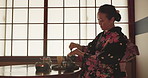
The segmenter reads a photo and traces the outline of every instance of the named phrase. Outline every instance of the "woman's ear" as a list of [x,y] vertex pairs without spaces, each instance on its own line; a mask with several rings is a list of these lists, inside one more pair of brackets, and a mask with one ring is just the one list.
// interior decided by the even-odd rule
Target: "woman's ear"
[[111,20],[113,23],[115,21],[115,17],[112,17]]
[[112,17],[110,21],[113,22],[115,21],[115,17]]

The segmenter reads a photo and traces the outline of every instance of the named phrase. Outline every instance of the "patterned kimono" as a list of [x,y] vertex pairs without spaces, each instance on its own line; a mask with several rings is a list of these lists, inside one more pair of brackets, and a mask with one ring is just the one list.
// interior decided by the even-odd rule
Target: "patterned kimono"
[[120,67],[119,63],[124,55],[125,49],[126,51],[126,47],[127,39],[123,36],[125,35],[121,32],[121,28],[119,27],[115,27],[106,32],[102,32],[96,36],[96,37],[93,41],[88,44],[88,46],[83,46],[83,52],[85,52],[84,56],[82,60],[82,72],[80,76],[82,78],[120,78]]

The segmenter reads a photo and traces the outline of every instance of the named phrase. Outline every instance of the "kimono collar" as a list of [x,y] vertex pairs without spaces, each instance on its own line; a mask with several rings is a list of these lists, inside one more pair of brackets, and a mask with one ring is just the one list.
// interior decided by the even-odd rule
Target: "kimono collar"
[[108,34],[111,32],[121,32],[122,28],[120,27],[114,27],[112,28],[110,30],[104,31],[102,32],[107,35]]

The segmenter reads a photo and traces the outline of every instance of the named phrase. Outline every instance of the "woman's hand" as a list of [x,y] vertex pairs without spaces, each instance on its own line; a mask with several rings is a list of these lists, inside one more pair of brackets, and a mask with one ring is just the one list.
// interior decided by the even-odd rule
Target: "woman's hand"
[[75,55],[82,56],[83,58],[84,54],[84,53],[78,49],[75,49],[75,50],[69,53],[68,56]]
[[74,49],[72,48],[77,48],[78,44],[71,42],[69,46],[70,50]]
[[74,48],[78,48],[80,51],[82,49],[81,45],[71,42],[69,46],[70,50],[72,50]]

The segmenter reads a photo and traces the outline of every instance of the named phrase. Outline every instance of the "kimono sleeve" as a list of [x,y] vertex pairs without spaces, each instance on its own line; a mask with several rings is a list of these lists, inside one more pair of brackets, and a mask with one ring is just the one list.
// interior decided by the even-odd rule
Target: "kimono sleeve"
[[[95,48],[97,41],[101,35],[103,33],[101,33],[97,35],[93,41],[88,44],[88,46],[83,46],[82,48],[82,52],[86,53],[84,55],[84,57],[80,57],[79,58],[82,62],[82,58],[84,59],[96,59],[95,53],[96,52],[96,48]],[[92,57],[91,58],[91,56],[92,56]],[[95,57],[95,58],[94,58],[94,57]]]
[[124,53],[126,49],[126,40],[122,37],[120,36],[118,40],[118,42],[114,42],[107,44],[102,53],[103,54],[101,54],[97,56],[100,61],[105,64],[112,64],[119,63],[124,55]]

